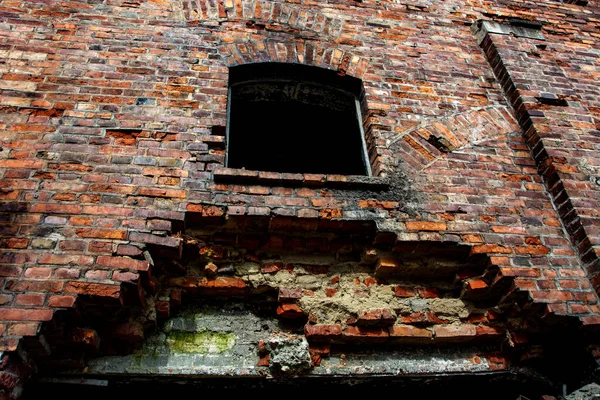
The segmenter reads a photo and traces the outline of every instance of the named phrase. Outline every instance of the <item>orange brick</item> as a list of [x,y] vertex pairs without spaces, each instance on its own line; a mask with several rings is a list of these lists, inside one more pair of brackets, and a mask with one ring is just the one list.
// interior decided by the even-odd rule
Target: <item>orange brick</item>
[[282,303],[277,308],[276,313],[279,317],[286,318],[301,318],[305,315],[301,308],[298,305],[294,304]]
[[487,244],[489,245],[477,245],[472,247],[471,249],[471,253],[474,254],[497,253],[504,253],[508,254],[513,253],[511,249],[501,245],[491,245]]
[[375,272],[378,274],[388,274],[396,272],[401,266],[401,262],[397,258],[393,257],[381,257],[376,261]]
[[139,194],[145,196],[155,197],[176,198],[186,198],[187,194],[188,193],[184,190],[173,189],[151,188],[144,187],[139,189]]
[[447,227],[446,222],[436,222],[414,221],[408,221],[405,223],[408,230],[419,231],[446,231]]
[[94,283],[84,282],[70,281],[65,285],[64,292],[67,293],[81,294],[94,296],[105,297],[119,298],[121,293],[120,292],[120,285],[113,285]]
[[127,231],[123,230],[96,229],[92,228],[87,229],[83,228],[79,228],[76,232],[79,237],[86,238],[112,239],[124,240],[127,236]]
[[424,338],[429,339],[433,337],[433,333],[428,329],[420,328],[410,325],[395,325],[389,328],[389,333],[390,337],[399,338],[407,337],[410,338]]

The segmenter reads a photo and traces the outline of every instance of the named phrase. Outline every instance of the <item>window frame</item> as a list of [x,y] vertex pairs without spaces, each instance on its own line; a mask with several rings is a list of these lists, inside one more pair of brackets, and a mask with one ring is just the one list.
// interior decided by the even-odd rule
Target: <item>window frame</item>
[[[254,82],[279,81],[293,81],[322,86],[331,92],[338,90],[354,98],[354,115],[358,126],[356,130],[360,137],[360,160],[364,169],[364,174],[335,174],[335,175],[373,177],[372,166],[369,157],[364,127],[363,110],[360,99],[364,99],[364,88],[362,80],[346,75],[337,74],[335,71],[320,67],[294,63],[270,62],[261,62],[236,65],[229,68],[229,73],[226,114],[225,140],[225,155],[224,164],[225,168],[230,168],[230,159],[231,127],[232,87]],[[263,76],[246,79],[232,78],[232,71],[241,71],[239,75],[249,74],[241,69],[255,69],[261,66],[272,68],[290,69],[283,73],[283,77],[276,78]],[[303,69],[313,74],[313,79],[301,79],[293,74]],[[328,77],[334,77],[335,84],[326,81]],[[269,172],[289,173],[289,171],[281,170]],[[327,172],[316,172],[320,174],[331,175]],[[243,168],[232,167],[236,169],[247,169]],[[299,173],[312,173],[307,171]]]

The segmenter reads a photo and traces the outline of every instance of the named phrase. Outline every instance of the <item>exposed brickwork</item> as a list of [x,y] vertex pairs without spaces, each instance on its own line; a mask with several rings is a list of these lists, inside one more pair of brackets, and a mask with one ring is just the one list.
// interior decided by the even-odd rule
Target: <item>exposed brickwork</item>
[[[6,396],[18,397],[20,381],[32,371],[17,368],[52,354],[59,358],[68,344],[83,358],[130,351],[143,340],[144,331],[177,314],[189,298],[260,300],[258,308],[299,327],[309,342],[313,366],[324,363],[332,346],[481,344],[498,347],[499,354],[484,355],[492,370],[504,370],[514,363],[542,359],[550,347],[544,335],[560,330],[562,337],[591,346],[600,324],[600,215],[599,130],[600,126],[598,6],[588,1],[354,1],[283,1],[241,0],[119,1],[63,3],[0,0],[0,325],[0,350],[5,352],[0,383]],[[365,94],[359,99],[368,158],[373,177],[237,170],[225,166],[228,67],[255,62],[301,63],[362,79]],[[71,331],[58,339],[66,320]],[[260,364],[269,365],[269,355],[261,353]],[[94,317],[105,322],[105,327],[93,326]]]
[[[592,199],[597,198],[598,186],[596,182],[598,173],[594,142],[597,131],[590,108],[595,106],[596,90],[577,89],[571,80],[588,78],[580,75],[567,61],[569,53],[577,50],[559,43],[558,38],[551,40],[560,33],[551,31],[547,33],[552,44],[549,49],[545,39],[533,39],[495,32],[492,27],[491,32],[482,37],[482,45],[514,108],[537,166],[565,228],[592,280],[594,287],[598,287],[597,269],[599,264],[596,248],[594,228],[597,224],[597,216],[594,210],[600,205]],[[537,80],[536,65],[544,65],[545,80]],[[577,68],[590,63],[584,56]],[[479,34],[484,35],[487,26],[483,26]],[[523,60],[530,65],[523,68]],[[527,82],[526,88],[521,82]],[[516,60],[518,54],[521,58]]]

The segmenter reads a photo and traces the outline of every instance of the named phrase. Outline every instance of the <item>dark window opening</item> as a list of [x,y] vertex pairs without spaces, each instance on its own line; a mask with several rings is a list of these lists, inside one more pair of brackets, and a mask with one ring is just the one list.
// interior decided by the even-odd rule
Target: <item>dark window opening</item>
[[363,94],[362,80],[348,76],[340,76],[335,71],[297,64],[273,63],[259,63],[230,67],[227,138],[227,166],[231,168],[243,168],[250,170],[278,172],[356,175],[371,175],[365,148],[359,100]]

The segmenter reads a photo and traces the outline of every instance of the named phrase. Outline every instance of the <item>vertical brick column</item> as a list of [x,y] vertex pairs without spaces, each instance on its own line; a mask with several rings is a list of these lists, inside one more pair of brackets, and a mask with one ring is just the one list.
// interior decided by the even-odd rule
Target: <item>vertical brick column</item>
[[[598,183],[598,171],[592,167],[598,165],[598,147],[593,117],[579,93],[577,82],[555,58],[556,55],[545,40],[541,26],[534,23],[501,24],[489,21],[478,21],[473,27],[473,31],[506,95],[514,110],[540,174],[552,198],[553,203],[569,236],[596,291],[600,290],[600,217],[595,210],[600,209],[600,187]],[[564,274],[573,273],[565,265]],[[577,57],[577,52],[573,51],[573,57]]]

